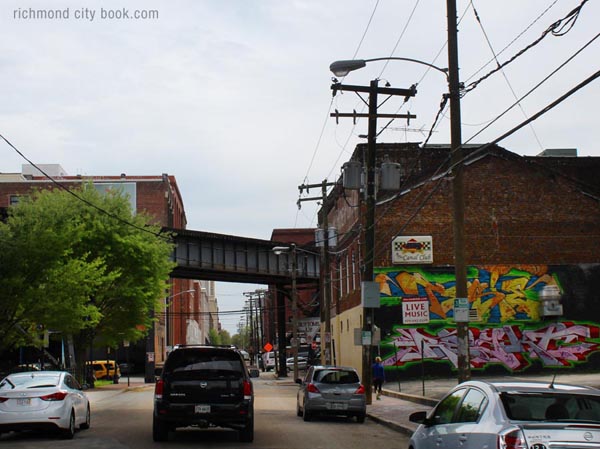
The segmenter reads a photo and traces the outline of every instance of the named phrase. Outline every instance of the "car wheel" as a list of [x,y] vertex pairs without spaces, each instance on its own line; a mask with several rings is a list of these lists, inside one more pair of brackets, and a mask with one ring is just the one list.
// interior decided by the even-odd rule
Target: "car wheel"
[[358,423],[364,423],[365,421],[366,415],[364,414],[360,414],[356,416],[356,419]]
[[239,431],[239,438],[240,442],[252,442],[254,438],[254,428],[253,419],[251,419],[244,428]]
[[65,439],[73,439],[75,432],[75,416],[73,411],[71,411],[68,428],[63,430],[62,433],[62,437]]
[[91,413],[89,405],[88,405],[86,413],[86,417],[85,422],[80,425],[80,429],[89,429],[91,424]]
[[168,441],[168,435],[169,429],[166,424],[155,418],[153,420],[153,441],[157,442],[164,441]]
[[310,421],[312,418],[312,413],[305,409],[307,408],[305,406],[302,415],[303,419],[304,417],[304,421]]

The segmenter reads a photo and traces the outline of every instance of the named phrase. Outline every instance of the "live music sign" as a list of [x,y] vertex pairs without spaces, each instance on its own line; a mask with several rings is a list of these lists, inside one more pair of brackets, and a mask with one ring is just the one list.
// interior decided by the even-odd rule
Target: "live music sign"
[[429,323],[429,300],[425,297],[416,297],[412,298],[404,298],[402,302],[403,324],[414,324]]

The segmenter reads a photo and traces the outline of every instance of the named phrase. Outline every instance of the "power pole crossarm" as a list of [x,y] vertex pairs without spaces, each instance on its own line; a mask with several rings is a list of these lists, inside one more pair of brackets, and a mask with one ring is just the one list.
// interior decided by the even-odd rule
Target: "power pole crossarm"
[[[381,87],[377,86],[375,91],[377,94],[390,95],[409,97],[412,97],[416,95],[417,91],[415,86],[408,88],[401,88]],[[341,91],[347,91],[367,93],[373,93],[372,87],[351,85],[344,85],[340,83],[335,83],[330,87],[334,92]]]

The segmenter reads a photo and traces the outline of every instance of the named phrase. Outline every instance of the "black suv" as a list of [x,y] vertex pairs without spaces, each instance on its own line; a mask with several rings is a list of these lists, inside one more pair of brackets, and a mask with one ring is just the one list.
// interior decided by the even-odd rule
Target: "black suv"
[[204,428],[215,426],[238,429],[241,442],[252,442],[254,437],[254,400],[253,387],[248,370],[241,353],[234,347],[191,345],[182,345],[175,347],[166,360],[160,377],[155,384],[153,423],[153,441],[167,441],[169,431],[173,431],[178,427],[196,426]]

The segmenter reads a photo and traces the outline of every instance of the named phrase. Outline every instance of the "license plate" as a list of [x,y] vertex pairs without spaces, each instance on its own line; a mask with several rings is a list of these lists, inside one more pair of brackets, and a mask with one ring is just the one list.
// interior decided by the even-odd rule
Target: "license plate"
[[345,410],[347,409],[347,405],[348,404],[344,403],[335,402],[330,404],[332,405],[330,406],[332,410]]
[[210,413],[211,409],[211,406],[209,405],[195,405],[195,413],[201,413],[203,414]]
[[29,398],[18,398],[17,401],[17,405],[20,406],[29,406],[31,402],[31,399]]

